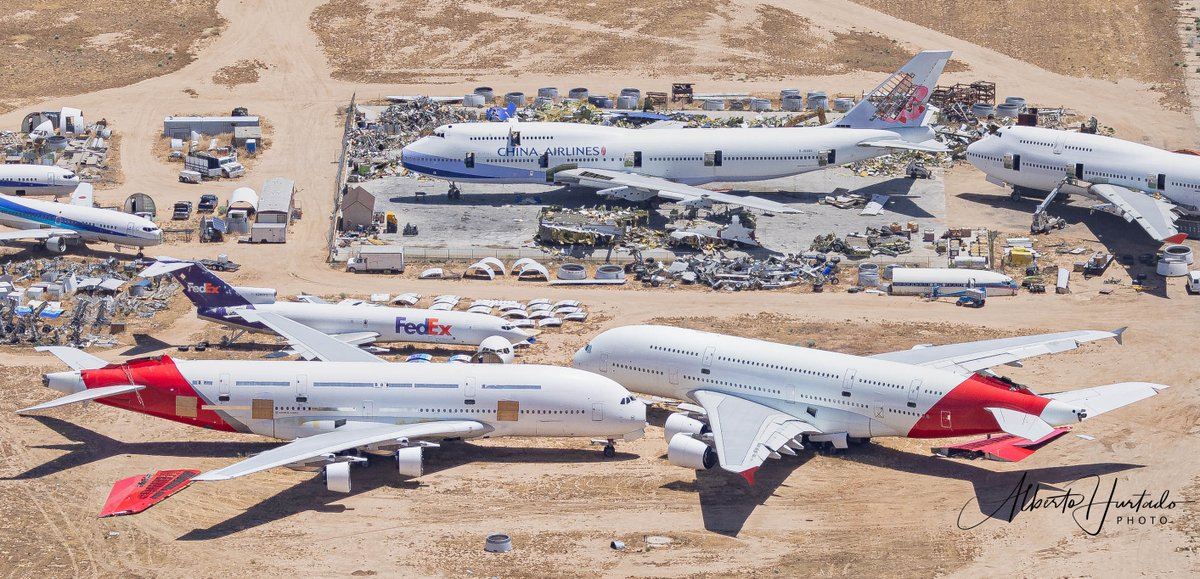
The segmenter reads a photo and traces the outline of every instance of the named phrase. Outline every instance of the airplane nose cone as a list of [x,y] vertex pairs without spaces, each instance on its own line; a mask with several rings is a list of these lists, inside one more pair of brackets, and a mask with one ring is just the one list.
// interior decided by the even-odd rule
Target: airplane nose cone
[[631,402],[633,416],[632,418],[634,422],[645,425],[647,420],[647,405],[639,399],[637,399]]
[[572,367],[583,370],[588,370],[587,363],[588,359],[588,355],[582,347],[574,354],[572,362]]

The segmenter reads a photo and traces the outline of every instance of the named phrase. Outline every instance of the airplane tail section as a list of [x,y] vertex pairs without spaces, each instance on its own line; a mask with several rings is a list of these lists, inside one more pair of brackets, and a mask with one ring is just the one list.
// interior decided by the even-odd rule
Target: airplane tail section
[[176,278],[183,287],[183,291],[190,301],[198,308],[231,307],[251,305],[251,302],[244,297],[233,287],[218,277],[206,268],[196,262],[174,260],[170,258],[160,258],[138,275],[144,277],[152,277],[160,275],[169,274]]
[[881,83],[843,117],[831,125],[835,127],[873,129],[892,129],[925,126],[930,112],[928,102],[945,65],[951,56],[951,50],[939,51],[925,51],[918,54],[899,70]]

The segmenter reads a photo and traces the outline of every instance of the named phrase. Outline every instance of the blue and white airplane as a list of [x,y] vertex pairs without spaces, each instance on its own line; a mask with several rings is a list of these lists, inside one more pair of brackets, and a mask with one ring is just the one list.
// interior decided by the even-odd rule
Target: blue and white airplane
[[0,224],[19,230],[0,232],[0,245],[13,241],[30,240],[42,242],[47,250],[58,253],[64,252],[70,243],[105,242],[120,247],[142,248],[162,244],[162,229],[149,219],[113,210],[94,207],[92,185],[84,183],[78,185],[69,203],[31,199],[0,194]]
[[604,197],[640,202],[660,197],[694,207],[708,207],[717,202],[782,213],[797,213],[788,206],[761,198],[731,195],[697,187],[710,182],[746,182],[784,177],[883,155],[899,149],[945,152],[928,123],[933,111],[926,105],[951,51],[923,51],[881,84],[842,118],[826,126],[789,128],[638,129],[551,122],[466,123],[446,125],[402,149],[402,165],[411,171],[451,181],[450,194],[458,194],[456,182],[568,184],[595,188]]
[[29,195],[52,195],[56,196],[69,195],[75,191],[80,182],[76,174],[72,171],[54,166],[22,164],[0,165],[0,193],[8,195],[22,196]]

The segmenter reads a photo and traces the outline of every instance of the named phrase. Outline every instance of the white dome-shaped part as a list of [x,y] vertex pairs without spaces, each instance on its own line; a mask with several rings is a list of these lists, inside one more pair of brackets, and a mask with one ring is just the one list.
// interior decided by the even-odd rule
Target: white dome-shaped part
[[501,336],[489,336],[481,342],[475,358],[482,363],[510,363],[514,360],[513,346],[507,339]]
[[249,187],[241,187],[234,190],[230,195],[229,204],[229,208],[242,208],[236,205],[240,203],[257,212],[259,200],[257,193]]

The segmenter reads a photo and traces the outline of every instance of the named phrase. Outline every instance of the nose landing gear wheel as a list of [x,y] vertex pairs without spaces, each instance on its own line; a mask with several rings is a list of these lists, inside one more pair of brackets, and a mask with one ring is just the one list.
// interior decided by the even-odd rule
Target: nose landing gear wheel
[[603,456],[606,458],[613,458],[615,455],[615,445],[609,444],[604,446],[603,451]]

